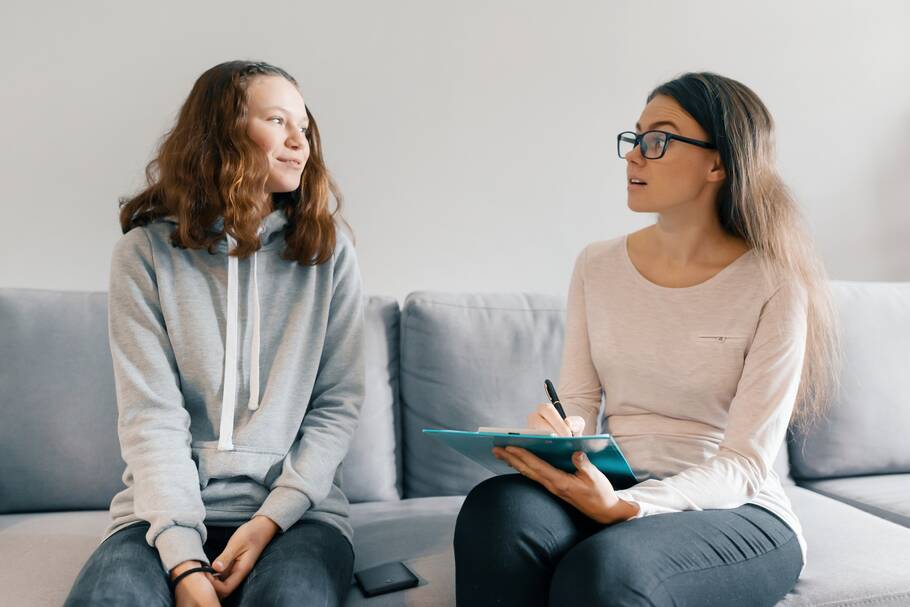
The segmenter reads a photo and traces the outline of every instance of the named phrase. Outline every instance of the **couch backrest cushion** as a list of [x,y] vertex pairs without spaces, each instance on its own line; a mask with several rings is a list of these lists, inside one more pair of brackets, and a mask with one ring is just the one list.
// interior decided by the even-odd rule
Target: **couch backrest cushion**
[[[111,498],[121,488],[123,467],[116,430],[117,412],[108,339],[106,294],[13,289],[0,289],[0,513],[108,508]],[[344,488],[352,502],[398,499],[400,454],[396,454],[398,303],[391,299],[369,298],[366,307],[366,368],[367,390],[362,419],[344,468]]]
[[0,513],[30,511],[107,508],[113,495],[123,486],[120,479],[123,469],[116,429],[116,405],[111,358],[108,342],[106,294],[12,289],[0,289]]
[[401,398],[404,445],[404,497],[466,494],[474,485],[491,475],[486,469],[421,432],[425,428],[476,430],[478,426],[524,426],[532,406],[546,400],[543,384],[545,378],[557,379],[563,340],[564,298],[551,296],[512,294],[453,294],[418,292],[408,296],[402,310],[401,345]]
[[794,485],[795,483],[791,475],[789,461],[788,444],[786,440],[783,440],[773,464],[773,469],[777,474],[782,484],[786,486]]
[[349,500],[355,502],[398,500],[401,495],[401,452],[399,448],[400,423],[398,405],[399,347],[399,328],[400,312],[397,300],[391,298],[369,297],[365,311],[365,363],[366,385],[365,396],[359,424],[343,466],[343,489]]
[[791,465],[795,479],[816,479],[843,476],[910,472],[910,450],[907,446],[910,433],[910,283],[885,283],[832,281],[831,286],[841,325],[845,355],[841,392],[832,402],[825,418],[806,431],[795,431],[790,446]]

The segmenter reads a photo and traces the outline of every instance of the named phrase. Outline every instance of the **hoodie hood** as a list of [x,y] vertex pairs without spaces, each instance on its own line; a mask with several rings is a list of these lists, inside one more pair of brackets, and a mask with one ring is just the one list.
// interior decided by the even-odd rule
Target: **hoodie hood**
[[[285,212],[280,209],[272,212],[263,219],[260,225],[259,232],[261,244],[260,250],[269,250],[285,246],[284,231],[289,222]],[[224,216],[219,216],[207,230],[218,234],[224,231]],[[214,251],[225,254],[229,251],[228,239],[217,242]],[[178,221],[174,215],[168,215],[160,220],[177,226]]]
[[[224,364],[218,449],[224,451],[234,450],[233,437],[239,369],[238,361],[240,312],[239,307],[239,258],[227,254],[236,248],[236,240],[225,232],[225,239],[219,242],[215,248],[216,252],[225,254],[228,268],[225,339],[224,348]],[[258,283],[258,252],[285,246],[284,229],[288,220],[283,210],[276,210],[264,218],[259,227],[260,248],[249,258],[252,266],[248,288],[252,293],[252,309],[248,321],[252,326],[248,328],[252,339],[249,355],[250,367],[249,387],[250,396],[246,407],[255,412],[259,407],[260,374],[261,319]],[[217,218],[209,229],[214,232],[224,232],[224,217]],[[176,225],[177,221],[173,215],[163,219]]]

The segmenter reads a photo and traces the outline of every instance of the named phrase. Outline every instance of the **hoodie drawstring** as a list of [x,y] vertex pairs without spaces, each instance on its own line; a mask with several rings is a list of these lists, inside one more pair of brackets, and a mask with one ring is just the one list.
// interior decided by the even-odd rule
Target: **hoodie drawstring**
[[254,252],[252,263],[253,268],[252,273],[252,287],[253,293],[252,316],[252,337],[250,367],[250,395],[248,403],[248,409],[254,411],[258,409],[259,405],[259,365],[260,343],[260,307],[258,287],[258,281],[257,258],[258,252]]
[[[239,316],[238,293],[238,258],[229,254],[236,248],[236,240],[226,233],[228,245],[228,268],[225,355],[223,382],[223,393],[219,434],[218,450],[233,450],[233,428],[236,403],[238,366],[238,328]],[[252,320],[252,340],[250,358],[250,395],[248,406],[250,410],[258,410],[259,402],[260,311],[258,287],[258,251],[253,254],[251,287],[253,291]],[[263,231],[260,227],[259,234]]]

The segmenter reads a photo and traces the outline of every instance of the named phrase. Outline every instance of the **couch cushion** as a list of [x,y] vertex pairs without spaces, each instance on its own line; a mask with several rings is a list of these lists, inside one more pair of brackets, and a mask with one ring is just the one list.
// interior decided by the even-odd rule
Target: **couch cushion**
[[[3,590],[5,604],[32,607],[49,607],[62,605],[80,570],[98,544],[111,519],[107,510],[0,515],[0,561],[5,565],[0,570],[0,586]],[[53,569],[53,575],[48,575],[49,564]]]
[[802,482],[801,486],[851,505],[906,527],[910,527],[910,474],[896,474],[892,475],[880,475]]
[[[451,549],[455,519],[463,497],[444,497],[401,501],[354,504],[351,511],[356,553],[355,570],[390,561],[404,560],[421,580],[420,585],[413,589],[367,600],[353,584],[346,606],[370,606],[401,605],[405,595],[409,606],[454,605]],[[107,510],[53,513],[0,515],[0,561],[5,565],[0,570],[0,586],[3,590],[4,604],[32,607],[50,607],[62,604],[82,566],[97,546],[110,520]],[[47,564],[53,565],[53,575],[48,575]]]
[[[108,339],[106,294],[0,288],[0,419],[0,513],[107,508],[114,494],[121,489],[122,462],[116,428],[117,412]],[[397,451],[398,302],[389,298],[369,298],[366,307],[365,347],[367,391],[362,417],[344,472],[344,487],[352,501],[399,499],[400,455]]]
[[545,378],[557,379],[563,340],[564,298],[551,296],[512,294],[452,294],[421,292],[408,295],[402,310],[401,348],[401,390],[404,460],[405,496],[464,495],[491,472],[420,431],[424,428],[476,430],[478,426],[525,426],[527,416],[535,404],[546,401],[543,383]]
[[[910,530],[805,489],[788,486],[787,493],[804,528],[809,550],[808,565],[796,587],[780,602],[779,606],[836,605],[844,607],[853,605],[900,606],[910,604]],[[455,521],[463,497],[448,497],[353,505],[352,510],[357,570],[385,562],[401,560],[408,564],[421,580],[419,587],[366,600],[353,586],[345,606],[454,606],[454,560],[451,545]],[[0,585],[9,604],[36,607],[61,605],[83,563],[94,549],[109,519],[105,511],[0,516],[0,561],[7,565],[0,569]],[[48,576],[44,568],[49,562],[54,564],[54,576]]]
[[379,607],[406,605],[410,607],[435,607],[455,604],[454,589],[454,558],[452,547],[456,517],[463,501],[463,496],[409,499],[398,502],[357,504],[352,507],[352,523],[354,527],[355,558],[355,571],[391,561],[404,561],[420,580],[419,586],[409,590],[366,599],[357,587],[353,586],[345,604],[346,607],[364,606]]
[[794,432],[790,453],[793,474],[796,479],[816,479],[873,474],[910,473],[910,449],[906,449],[906,437],[910,430],[910,343],[910,283],[874,283],[832,281],[831,288],[841,321],[845,359],[842,375],[843,389],[833,401],[826,417],[808,430]]
[[123,486],[120,477],[124,468],[116,431],[116,408],[112,364],[108,342],[106,294],[0,288],[0,407],[0,512],[107,508],[113,495]]
[[910,531],[895,524],[803,488],[793,486],[784,488],[803,527],[808,549],[806,568],[796,586],[779,604],[789,606],[816,605],[847,605],[906,606],[910,601]]

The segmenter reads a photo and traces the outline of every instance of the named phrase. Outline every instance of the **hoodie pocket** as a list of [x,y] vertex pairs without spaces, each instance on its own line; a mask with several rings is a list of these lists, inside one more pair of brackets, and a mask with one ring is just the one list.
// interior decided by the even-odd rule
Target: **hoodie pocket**
[[245,477],[265,487],[274,479],[269,477],[274,476],[273,472],[276,467],[280,470],[280,465],[287,453],[281,453],[250,449],[235,445],[234,450],[228,451],[219,450],[217,441],[192,443],[192,453],[198,469],[200,488],[204,489],[212,480],[227,480],[240,477]]

